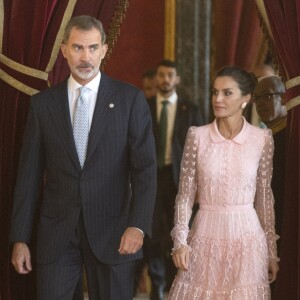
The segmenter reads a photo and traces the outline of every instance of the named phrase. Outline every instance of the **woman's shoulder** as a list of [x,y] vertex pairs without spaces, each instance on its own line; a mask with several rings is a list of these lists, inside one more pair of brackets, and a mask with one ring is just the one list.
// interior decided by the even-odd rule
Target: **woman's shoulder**
[[206,131],[209,131],[209,129],[212,124],[213,123],[208,123],[210,124],[207,124],[199,126],[192,126],[190,127],[190,131],[194,132],[195,133],[202,133]]
[[271,129],[267,128],[261,128],[257,126],[253,125],[249,123],[248,124],[249,128],[253,134],[254,134],[266,137],[267,136],[272,136],[272,132]]

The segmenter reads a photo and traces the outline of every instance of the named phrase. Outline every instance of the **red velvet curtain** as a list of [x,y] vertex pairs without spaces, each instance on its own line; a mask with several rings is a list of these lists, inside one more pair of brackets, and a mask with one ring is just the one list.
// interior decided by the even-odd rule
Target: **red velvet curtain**
[[280,74],[286,85],[286,100],[288,112],[288,122],[287,127],[288,135],[286,159],[287,166],[285,184],[285,198],[283,216],[283,228],[282,232],[280,269],[276,283],[274,299],[279,300],[292,300],[299,299],[300,291],[300,254],[299,250],[300,238],[300,221],[299,223],[300,209],[299,205],[300,197],[300,163],[299,159],[300,153],[300,53],[300,4],[299,0],[256,0],[263,23],[264,30],[269,39],[270,45],[273,50],[273,55],[279,68]]
[[265,40],[259,25],[259,19],[257,15],[257,10],[254,1],[242,0],[222,0],[224,1],[214,0],[213,3],[213,27],[212,31],[213,51],[213,60],[214,72],[224,66],[234,64],[244,68],[252,72],[258,63],[259,64],[263,61],[265,53]]
[[[128,0],[91,0],[87,1],[81,0],[0,0],[0,4],[3,4],[4,12],[2,43],[0,47],[0,175],[0,300],[12,300],[35,299],[34,278],[34,271],[31,275],[25,276],[17,275],[10,265],[10,259],[11,251],[8,240],[9,236],[11,208],[18,161],[24,127],[27,117],[30,95],[39,90],[47,88],[48,84],[54,84],[67,77],[69,73],[67,65],[60,54],[52,56],[57,35],[63,20],[68,20],[71,15],[89,14],[98,18],[102,21],[108,35],[108,41],[111,50],[118,35],[121,23],[123,19]],[[59,47],[60,38],[56,46]]]

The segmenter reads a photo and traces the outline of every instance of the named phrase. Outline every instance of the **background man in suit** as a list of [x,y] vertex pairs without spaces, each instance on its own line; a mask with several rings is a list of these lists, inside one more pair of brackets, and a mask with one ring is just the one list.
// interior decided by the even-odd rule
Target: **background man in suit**
[[155,70],[150,69],[150,70],[145,71],[142,76],[142,84],[144,93],[147,99],[151,98],[155,96],[157,92],[156,85],[155,77],[156,73]]
[[[173,227],[174,211],[175,200],[179,180],[180,166],[186,135],[189,127],[194,126],[202,125],[202,120],[200,116],[198,108],[193,104],[177,95],[176,88],[180,81],[176,65],[173,61],[167,60],[163,60],[158,65],[156,69],[156,83],[158,92],[155,97],[149,98],[149,104],[152,116],[155,141],[158,164],[157,193],[154,215],[153,230],[153,234],[152,238],[146,240],[144,249],[148,262],[148,269],[152,284],[151,299],[163,299],[163,294],[164,288],[169,289],[176,273],[176,269],[173,264],[170,255],[172,244],[170,233]],[[164,122],[166,126],[161,126]]]
[[[71,19],[66,28],[61,50],[69,65],[71,72],[70,78],[59,85],[33,96],[30,109],[19,165],[12,220],[11,241],[13,242],[12,263],[19,274],[27,274],[32,268],[29,246],[34,216],[38,210],[37,256],[37,294],[39,300],[71,299],[84,263],[88,282],[89,300],[131,300],[136,260],[142,257],[143,234],[150,234],[156,189],[156,159],[150,111],[143,92],[132,86],[112,79],[99,71],[100,64],[106,53],[105,35],[101,22],[90,16],[79,16]],[[39,187],[44,180],[42,201],[39,201]],[[84,140],[88,128],[88,141]],[[83,95],[82,86],[87,90]]]
[[[285,171],[285,166],[286,156],[285,152],[286,138],[287,112],[284,101],[285,87],[279,76],[267,76],[259,79],[258,83],[254,92],[254,96],[257,112],[261,120],[266,126],[272,130],[275,145],[273,161],[273,166],[272,189],[274,194],[275,202],[276,223],[275,225],[277,234],[281,235],[283,211],[284,193]],[[280,248],[278,244],[278,249],[280,252]]]
[[[286,106],[284,102],[285,87],[279,76],[274,75],[272,76],[267,76],[259,78],[258,83],[254,92],[254,99],[256,106],[257,113],[260,119],[268,128],[272,130],[274,142],[273,171],[273,175],[271,185],[275,199],[274,206],[276,216],[275,221],[275,225],[276,233],[281,237],[283,220],[284,200],[284,194],[286,170],[286,137],[287,113]],[[274,297],[276,281],[271,286],[271,293]],[[277,240],[278,255],[280,255],[280,239]]]

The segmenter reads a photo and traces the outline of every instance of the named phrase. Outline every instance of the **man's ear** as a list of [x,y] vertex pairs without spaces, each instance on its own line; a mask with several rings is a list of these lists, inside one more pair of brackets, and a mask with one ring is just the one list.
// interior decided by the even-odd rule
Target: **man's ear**
[[104,58],[106,54],[108,49],[108,45],[106,44],[102,46],[101,51],[101,59],[103,59]]
[[178,75],[177,74],[176,81],[176,85],[179,85],[181,80],[180,76]]
[[66,57],[67,59],[66,50],[66,45],[65,44],[61,44],[61,51],[65,59]]
[[281,103],[282,105],[286,105],[286,103],[285,94],[282,94],[281,97]]

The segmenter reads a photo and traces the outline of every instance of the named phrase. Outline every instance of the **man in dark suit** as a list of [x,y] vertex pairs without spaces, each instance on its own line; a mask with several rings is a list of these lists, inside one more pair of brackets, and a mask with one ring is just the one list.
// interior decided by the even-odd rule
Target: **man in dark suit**
[[[287,124],[287,112],[284,100],[285,91],[285,87],[280,77],[274,75],[272,76],[267,76],[259,78],[254,93],[254,99],[256,110],[261,121],[272,131],[274,142],[273,171],[273,175],[271,185],[275,200],[274,205],[276,218],[275,219],[275,228],[276,232],[280,237],[282,234],[283,216],[284,208],[284,196],[286,172],[286,152],[287,130],[286,128]],[[276,281],[271,284],[271,288],[272,300],[276,293]],[[281,239],[277,239],[277,243],[278,255],[280,255],[280,244]]]
[[[87,277],[90,300],[132,300],[134,273],[137,259],[142,257],[143,236],[151,234],[151,223],[156,191],[156,165],[155,148],[149,107],[142,92],[133,86],[114,80],[99,71],[100,64],[106,53],[105,34],[101,22],[90,16],[73,17],[66,27],[61,50],[69,65],[71,72],[70,78],[59,85],[44,91],[32,97],[20,160],[14,200],[11,234],[13,244],[12,263],[19,274],[27,274],[32,268],[29,246],[35,213],[38,212],[38,224],[36,261],[37,279],[37,294],[39,300],[72,299],[73,294],[84,264]],[[43,195],[41,201],[39,195],[39,187],[43,181]]]
[[[156,71],[156,85],[158,90],[157,95],[148,101],[151,110],[158,163],[157,188],[157,194],[154,214],[153,233],[152,238],[145,241],[145,253],[147,257],[149,274],[151,279],[152,286],[151,293],[151,300],[163,299],[163,294],[165,287],[168,291],[175,275],[176,269],[173,265],[170,255],[172,244],[170,233],[173,227],[174,211],[175,199],[177,192],[182,154],[187,132],[190,126],[197,126],[203,124],[198,108],[193,104],[177,95],[176,88],[180,81],[176,65],[173,61],[168,60],[164,60],[158,64]],[[163,133],[162,125],[163,113],[164,108],[166,113],[166,133]]]

